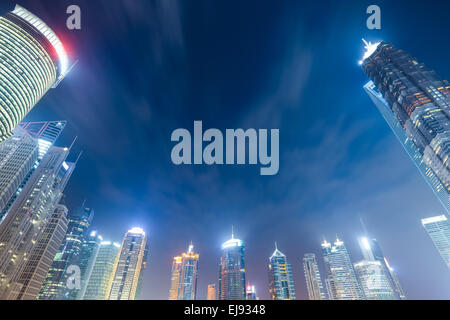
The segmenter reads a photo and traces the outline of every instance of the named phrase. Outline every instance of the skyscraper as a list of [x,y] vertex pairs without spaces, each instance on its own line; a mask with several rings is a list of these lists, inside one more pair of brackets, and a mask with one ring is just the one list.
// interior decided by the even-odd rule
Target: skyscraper
[[275,251],[269,259],[268,271],[269,279],[269,290],[272,300],[295,300],[296,298],[291,266],[288,262],[285,255],[280,251],[278,249],[275,243]]
[[54,32],[39,18],[20,6],[16,5],[15,9],[0,18],[0,47],[3,58],[0,63],[2,71],[2,77],[0,81],[0,90],[2,94],[0,101],[0,142],[12,136],[12,131],[49,89],[57,85],[68,71],[68,58],[62,43]]
[[84,240],[88,234],[88,229],[91,225],[94,214],[94,209],[87,207],[84,202],[80,209],[70,214],[69,215],[69,221],[67,231],[65,238],[58,251],[55,257],[37,299],[46,300],[55,300],[76,299],[79,289],[73,288],[68,288],[67,283],[68,277],[73,273],[69,272],[72,265],[78,266],[80,258],[82,247]]
[[357,278],[349,255],[343,241],[338,239],[334,242],[334,246],[333,246],[325,240],[322,244],[322,249],[325,267],[327,272],[327,277],[326,282],[329,300],[363,300],[364,298],[363,292]]
[[188,251],[180,256],[174,257],[172,268],[171,283],[171,287],[169,296],[169,300],[195,300],[196,298],[197,285],[198,267],[198,263],[199,255],[194,253],[192,242],[189,246]]
[[214,284],[209,284],[207,290],[207,300],[216,300],[217,298],[216,285]]
[[246,300],[259,300],[259,299],[256,294],[256,290],[254,285],[249,284],[247,285],[246,294]]
[[450,224],[448,219],[446,215],[437,216],[423,219],[422,220],[422,224],[425,229],[432,240],[439,253],[447,266],[450,270]]
[[75,163],[65,162],[69,152],[69,148],[61,148],[52,146],[32,174],[26,183],[22,191],[12,205],[0,225],[0,297],[4,297],[9,296],[11,290],[15,287],[14,283],[23,268],[27,258],[30,254],[45,229],[45,225],[62,197],[62,193],[75,167]]
[[14,284],[7,299],[16,300],[35,300],[38,294],[57,251],[64,238],[67,228],[68,221],[67,218],[68,209],[63,205],[57,205],[53,213],[44,227],[43,233],[32,250],[26,261],[23,269],[20,273],[17,280]]
[[219,300],[245,300],[245,290],[246,286],[245,277],[245,263],[244,254],[245,250],[243,241],[239,239],[234,239],[234,233],[233,231],[231,239],[222,244],[222,254],[220,258],[219,269],[219,289],[218,296]]
[[43,157],[56,140],[64,128],[66,123],[65,121],[50,121],[46,122],[23,122],[13,130],[14,135],[10,138],[0,144],[0,222],[7,213],[27,182],[31,175],[38,166]]
[[[76,295],[75,299],[82,300],[85,294],[86,290],[92,271],[95,261],[97,257],[100,246],[100,244],[103,240],[101,236],[94,230],[84,239],[80,255],[79,264],[81,278],[80,279],[80,288]],[[75,293],[74,289],[71,293]]]
[[[371,268],[370,272],[376,273],[376,277],[371,279],[378,282],[378,289],[376,286],[372,286],[376,295],[369,293],[366,299],[371,299],[370,296],[377,296],[381,299],[391,299],[389,295],[385,296],[388,291],[392,290],[394,295],[394,299],[399,299],[404,300],[406,297],[402,287],[394,270],[389,265],[386,258],[384,256],[377,240],[369,237],[360,237],[359,242],[365,261],[366,262],[372,262],[377,261],[381,266],[381,270],[378,270],[379,268],[377,264],[359,263],[359,269],[362,273],[367,271],[363,269]],[[382,288],[384,285],[384,278],[387,278],[390,288]],[[378,290],[385,293],[383,294],[376,293]],[[383,274],[379,276],[380,271]],[[361,283],[365,292],[363,283]]]
[[114,266],[118,258],[118,254],[120,249],[120,244],[109,241],[102,241],[94,264],[89,279],[85,293],[82,299],[85,300],[104,300],[107,298],[108,290],[111,286]]
[[354,264],[355,271],[360,284],[362,289],[364,293],[365,299],[370,300],[395,300],[395,294],[384,268],[384,267],[380,261],[372,260],[363,260],[359,262]]
[[303,258],[303,266],[304,272],[307,288],[309,300],[325,300],[326,298],[325,293],[321,279],[319,270],[315,254],[311,253],[306,253]]
[[112,284],[108,299],[111,300],[133,300],[137,298],[142,280],[142,276],[146,265],[147,251],[147,239],[144,231],[140,228],[134,227],[125,234],[121,247],[118,260],[114,267]]
[[387,42],[371,43],[366,43],[366,52],[361,63],[364,71],[371,80],[364,88],[399,140],[419,170],[447,211],[450,212],[450,179],[449,164],[446,160],[450,154],[450,86],[448,82],[439,78],[435,72],[428,69],[411,56]]

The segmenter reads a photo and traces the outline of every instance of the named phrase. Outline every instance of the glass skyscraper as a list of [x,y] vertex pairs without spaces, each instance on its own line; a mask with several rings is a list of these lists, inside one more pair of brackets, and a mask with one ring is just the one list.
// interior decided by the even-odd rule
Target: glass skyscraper
[[403,51],[386,42],[373,43],[366,43],[366,52],[361,63],[364,71],[371,80],[364,88],[407,152],[446,210],[450,213],[450,177],[449,164],[447,160],[450,154],[450,86],[448,82],[439,78],[435,72],[426,68],[425,65]]
[[447,266],[450,270],[450,224],[448,219],[446,215],[437,216],[423,219],[422,220],[422,224],[425,229],[432,240],[439,253]]
[[0,49],[2,57],[0,61],[3,76],[0,80],[0,142],[12,136],[12,131],[49,89],[57,85],[68,71],[68,58],[62,43],[55,33],[39,18],[20,6],[16,5],[15,9],[0,18]]
[[268,273],[269,277],[269,290],[272,300],[295,300],[296,298],[291,266],[286,257],[282,252],[278,250],[276,243],[275,245],[275,251],[269,259]]
[[17,281],[22,269],[36,244],[42,235],[46,225],[61,197],[64,189],[75,167],[75,163],[65,162],[70,149],[51,146],[26,183],[23,189],[14,201],[0,225],[0,298],[4,298],[10,295],[11,290],[16,290],[16,286],[21,286]]
[[145,232],[140,228],[134,227],[125,234],[121,247],[118,260],[114,267],[111,289],[108,298],[110,300],[133,300],[138,298],[140,288],[144,271],[146,267],[147,251],[147,238]]
[[325,300],[326,298],[325,293],[322,282],[315,254],[311,253],[306,253],[303,258],[303,266],[305,278],[308,294],[309,300]]
[[[363,272],[365,267],[372,265],[372,272],[382,272],[383,276],[377,274],[379,286],[379,290],[385,292],[385,294],[374,294],[381,299],[391,299],[389,294],[385,295],[387,291],[392,291],[394,295],[394,299],[398,299],[405,300],[406,296],[395,272],[389,265],[386,258],[383,254],[377,240],[369,237],[363,237],[358,240],[364,257],[364,261],[369,262],[378,262],[381,266],[381,270],[378,270],[379,268],[377,264],[370,264],[364,263],[360,264],[360,271]],[[390,288],[380,288],[384,286],[384,277],[388,280]],[[377,287],[373,286],[374,292],[377,292]],[[369,294],[373,298],[375,295]],[[371,299],[366,295],[367,299]]]
[[66,123],[65,121],[50,121],[46,122],[23,122],[13,130],[13,136],[0,144],[0,223],[24,187],[31,175],[38,166],[44,156],[56,140],[64,128]]
[[91,225],[94,214],[94,209],[87,207],[84,202],[82,206],[79,210],[69,214],[69,220],[67,232],[65,238],[58,251],[55,257],[37,299],[48,300],[63,300],[76,299],[79,290],[75,288],[70,290],[67,286],[67,280],[70,275],[67,271],[71,265],[79,265],[80,257],[83,243],[88,234],[88,229]]
[[364,260],[354,264],[355,271],[360,284],[364,294],[366,300],[395,300],[395,294],[383,265],[380,261],[372,260]]
[[58,204],[53,213],[45,225],[42,236],[39,239],[27,259],[23,269],[20,273],[14,286],[7,299],[22,300],[33,300],[37,297],[55,255],[64,238],[67,228],[68,221],[67,219],[68,209],[63,205]]
[[85,300],[105,300],[107,297],[108,289],[110,289],[112,282],[112,278],[114,266],[117,260],[120,247],[119,243],[108,241],[102,241],[94,264],[89,279],[85,293],[82,299]]
[[174,257],[171,276],[171,287],[169,295],[169,300],[196,300],[198,269],[198,263],[199,255],[194,252],[192,242],[189,246],[188,251],[180,256]]
[[358,281],[348,252],[343,241],[337,239],[333,246],[325,240],[322,244],[322,249],[325,267],[327,274],[326,284],[327,286],[328,296],[330,300],[364,300],[364,295],[362,289]]
[[218,300],[245,300],[246,296],[245,290],[246,286],[245,275],[245,261],[244,256],[245,250],[244,243],[242,240],[234,238],[234,234],[233,231],[231,239],[222,244],[222,254],[220,258],[219,269],[219,277]]
[[103,240],[101,236],[94,230],[85,238],[83,242],[78,266],[79,266],[81,274],[81,279],[80,288],[75,298],[78,300],[82,300],[85,294],[86,290],[92,271],[95,261],[97,257],[100,246],[100,244]]

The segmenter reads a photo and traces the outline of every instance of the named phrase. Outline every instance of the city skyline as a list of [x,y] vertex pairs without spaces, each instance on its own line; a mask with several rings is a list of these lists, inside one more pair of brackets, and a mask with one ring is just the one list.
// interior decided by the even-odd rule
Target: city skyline
[[[75,163],[80,149],[84,151],[66,188],[64,199],[69,215],[79,209],[84,199],[97,213],[92,225],[104,238],[120,242],[120,236],[136,225],[145,230],[150,240],[150,272],[145,273],[141,297],[147,299],[166,299],[170,288],[170,266],[174,255],[185,250],[186,243],[192,240],[201,257],[197,297],[206,299],[207,285],[215,283],[218,290],[217,267],[220,247],[229,237],[228,225],[234,224],[245,244],[246,279],[255,287],[260,298],[268,299],[267,259],[276,240],[291,263],[297,299],[307,298],[302,261],[304,253],[315,253],[323,281],[325,276],[319,247],[323,238],[334,239],[336,231],[345,241],[354,263],[364,258],[355,239],[364,235],[357,218],[362,215],[395,270],[408,298],[450,298],[450,293],[441,283],[450,279],[445,265],[420,222],[423,218],[445,214],[443,208],[402,148],[363,89],[368,80],[357,63],[363,52],[360,42],[362,37],[373,43],[383,40],[391,42],[446,79],[450,78],[450,68],[445,55],[448,45],[435,40],[448,23],[431,12],[445,12],[441,6],[419,10],[418,2],[407,3],[407,13],[422,21],[434,17],[420,29],[402,19],[390,18],[382,31],[361,32],[359,14],[365,10],[365,4],[356,5],[344,12],[343,4],[330,4],[323,15],[331,19],[311,32],[309,24],[319,11],[313,4],[273,7],[267,3],[260,3],[261,12],[252,17],[256,26],[246,30],[252,7],[246,3],[239,6],[242,17],[234,26],[224,16],[237,14],[233,8],[238,3],[217,5],[225,12],[215,21],[209,16],[217,9],[171,1],[166,4],[112,4],[103,21],[97,22],[90,12],[102,12],[105,4],[80,1],[86,26],[79,31],[68,31],[65,26],[65,4],[52,5],[44,1],[23,1],[23,6],[41,18],[61,36],[68,53],[78,64],[54,90],[50,90],[30,112],[25,121],[68,120],[56,146],[72,146],[67,163]],[[188,127],[195,119],[202,119],[207,127],[280,127],[280,172],[269,179],[257,177],[251,167],[214,168],[210,167],[180,168],[170,163],[170,132],[176,127]],[[135,66],[121,66],[124,61],[141,61],[142,68],[151,68],[154,72],[143,76]],[[382,10],[392,16],[400,16],[399,5],[384,3]],[[150,29],[150,45],[137,43]],[[120,21],[114,37],[108,28],[112,21]],[[142,14],[149,11],[156,22],[152,24]],[[273,15],[274,19],[261,29],[262,22]],[[203,18],[211,27],[207,31],[200,22]],[[332,25],[341,25],[342,32],[333,31]],[[420,43],[429,45],[434,50],[426,50]],[[333,12],[341,12],[344,23]],[[159,14],[166,15],[167,20],[158,20]],[[150,53],[142,56],[142,48]],[[265,37],[254,36],[265,32]]]

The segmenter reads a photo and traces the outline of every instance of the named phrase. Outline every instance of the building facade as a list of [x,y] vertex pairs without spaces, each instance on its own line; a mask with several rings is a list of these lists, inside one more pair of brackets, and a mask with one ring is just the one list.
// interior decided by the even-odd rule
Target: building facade
[[217,297],[216,284],[209,284],[207,288],[207,300],[217,300]]
[[138,298],[140,288],[144,271],[146,267],[147,251],[147,240],[145,232],[140,228],[135,227],[131,229],[125,234],[121,247],[118,260],[114,267],[112,282],[110,291],[108,297],[109,300],[133,300]]
[[85,293],[82,299],[85,300],[105,300],[107,297],[108,291],[111,287],[114,266],[117,261],[120,248],[120,244],[109,241],[102,241],[94,264],[89,279]]
[[342,240],[337,239],[333,246],[325,240],[322,244],[322,249],[325,267],[327,274],[326,284],[329,300],[364,300],[364,295],[355,273],[349,254]]
[[359,282],[363,291],[366,300],[395,300],[396,298],[392,287],[383,265],[380,261],[372,260],[364,260],[354,264],[354,268]]
[[371,80],[364,88],[407,152],[446,210],[450,213],[450,174],[447,159],[450,154],[450,86],[448,81],[440,79],[434,71],[427,69],[425,65],[403,51],[386,42],[373,43],[366,43],[366,52],[361,62],[363,70]]
[[[378,280],[380,283],[380,287],[382,286],[382,282],[384,277],[388,279],[389,285],[394,295],[394,299],[405,300],[406,296],[395,271],[389,265],[385,256],[384,256],[380,246],[377,240],[372,238],[367,237],[363,237],[359,239],[359,243],[364,257],[364,261],[374,262],[373,261],[379,262],[382,268],[381,272],[385,274]],[[368,265],[363,263],[360,268],[364,270],[364,265]],[[374,266],[374,272],[376,272],[377,266]],[[385,298],[391,299],[388,294]],[[379,290],[390,291],[387,289],[381,289]]]
[[326,297],[321,278],[315,254],[311,253],[306,253],[303,258],[303,267],[308,294],[309,300],[325,300]]
[[169,300],[194,300],[196,299],[199,255],[194,252],[192,242],[189,246],[188,251],[184,253],[180,256],[174,257],[171,276],[171,287],[169,295]]
[[0,142],[12,136],[12,131],[22,120],[48,90],[56,85],[65,75],[68,69],[68,58],[62,43],[54,32],[39,18],[20,6],[16,5],[15,9],[0,18],[0,47],[3,57],[0,61],[3,76],[0,80]]
[[269,292],[272,300],[295,300],[296,298],[294,283],[292,273],[291,265],[287,260],[285,255],[280,251],[279,251],[275,243],[275,251],[269,259],[268,271],[269,279]]
[[75,163],[65,162],[69,152],[69,148],[61,148],[52,146],[45,155],[26,183],[23,189],[15,200],[0,224],[0,299],[8,296],[17,284],[17,280],[29,256],[45,230],[45,226],[62,197],[62,193],[75,167]]
[[447,215],[442,215],[438,216],[422,219],[422,224],[425,229],[432,240],[435,246],[445,263],[450,270],[450,224]]
[[53,261],[37,299],[44,300],[74,300],[78,296],[79,288],[71,288],[67,285],[68,279],[72,274],[72,266],[79,266],[82,246],[88,234],[88,230],[92,222],[94,215],[94,209],[87,207],[84,202],[80,209],[70,214],[67,232],[65,238],[53,260]]
[[83,242],[79,260],[80,276],[80,288],[76,296],[76,300],[83,300],[89,280],[90,279],[94,264],[97,258],[98,252],[100,248],[100,245],[103,239],[98,233],[94,230],[85,238]]
[[24,267],[19,276],[7,299],[10,300],[35,300],[39,292],[59,247],[63,240],[67,229],[68,221],[67,217],[68,209],[63,205],[57,205],[53,213],[45,225],[43,233],[34,247],[26,261]]
[[242,240],[234,238],[234,233],[232,233],[231,239],[222,244],[222,254],[220,258],[219,269],[219,277],[218,300],[245,300],[246,296],[245,287],[246,289],[245,272],[245,248],[244,243]]

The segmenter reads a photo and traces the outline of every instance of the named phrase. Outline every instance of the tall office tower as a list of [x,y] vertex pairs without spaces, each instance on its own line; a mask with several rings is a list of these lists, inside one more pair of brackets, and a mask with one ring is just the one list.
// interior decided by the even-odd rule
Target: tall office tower
[[450,224],[448,219],[446,215],[437,216],[423,219],[422,220],[422,224],[425,229],[432,240],[439,253],[449,269],[450,269]]
[[207,290],[207,300],[216,300],[217,298],[216,285],[214,284],[209,284]]
[[197,283],[198,269],[198,263],[199,255],[194,253],[192,242],[189,246],[188,251],[180,256],[174,257],[172,268],[171,283],[171,287],[169,296],[169,300],[195,300],[196,298]]
[[49,89],[56,86],[68,72],[68,58],[62,43],[53,31],[39,18],[16,4],[15,9],[0,18],[0,48],[3,58],[0,63],[2,74],[0,81],[0,90],[2,94],[0,101],[0,142],[12,136],[12,131]]
[[39,164],[43,157],[56,140],[64,128],[66,123],[65,121],[52,121],[48,122],[23,122],[13,130],[14,136],[0,144],[0,221],[5,216],[15,200],[23,189],[29,178]]
[[361,63],[364,71],[372,81],[366,84],[364,88],[399,140],[417,167],[447,211],[450,212],[450,173],[447,159],[450,154],[450,86],[448,82],[439,78],[435,72],[428,69],[421,63],[403,51],[386,42],[381,42],[374,44],[365,42],[367,50]]
[[82,299],[85,300],[104,300],[107,298],[108,290],[111,286],[114,266],[117,260],[120,247],[119,243],[108,241],[102,241],[94,264],[89,279],[85,293]]
[[349,254],[343,242],[338,239],[334,242],[334,246],[333,246],[325,240],[322,244],[322,249],[325,267],[327,273],[327,277],[326,281],[329,299],[334,300],[364,300],[364,295],[355,273]]
[[72,290],[69,295],[70,296],[77,300],[82,300],[85,294],[86,290],[92,271],[95,261],[97,257],[100,246],[100,244],[103,240],[101,236],[97,234],[97,231],[93,231],[83,240],[82,248],[80,254],[79,264],[80,272],[80,290]]
[[269,259],[268,271],[269,279],[269,290],[272,300],[295,300],[296,298],[291,266],[288,262],[285,255],[279,251],[275,243],[275,251]]
[[0,298],[9,295],[10,291],[14,289],[18,277],[31,252],[45,229],[45,225],[62,197],[62,193],[75,167],[75,163],[65,162],[69,152],[68,148],[51,147],[46,154],[39,165],[32,174],[23,189],[14,202],[0,225]]
[[59,247],[63,240],[67,229],[68,220],[67,219],[68,209],[63,205],[57,205],[53,213],[44,227],[44,231],[26,261],[25,265],[7,299],[14,300],[35,300],[45,279],[47,273]]
[[245,300],[246,296],[245,295],[245,263],[244,254],[245,250],[244,243],[242,240],[234,238],[234,232],[232,232],[232,237],[222,245],[222,254],[220,258],[219,271],[219,285],[218,300]]
[[57,300],[74,299],[74,294],[70,295],[72,290],[77,291],[76,287],[72,289],[67,286],[68,279],[74,272],[71,266],[78,266],[80,258],[82,247],[84,240],[88,234],[88,229],[92,222],[94,215],[94,209],[86,207],[84,202],[81,209],[69,214],[69,221],[66,235],[64,240],[60,247],[46,276],[44,283],[38,296],[38,299],[45,300]]
[[[391,288],[393,290],[395,299],[405,300],[406,298],[405,294],[401,286],[397,276],[395,272],[389,265],[386,258],[385,258],[379,245],[377,240],[372,238],[366,237],[359,238],[359,242],[365,261],[377,261],[381,264],[383,275],[380,277],[384,278],[385,276],[388,280]],[[374,271],[379,267],[374,267]],[[363,268],[364,263],[361,267]],[[369,297],[366,298],[369,299]]]
[[364,260],[354,264],[355,271],[360,284],[362,289],[364,293],[365,299],[370,300],[395,300],[396,298],[394,291],[385,269],[383,265],[380,261],[372,260]]
[[132,300],[137,299],[137,295],[142,281],[142,276],[146,265],[147,247],[147,240],[144,230],[135,226],[126,233],[122,243],[118,260],[114,267],[112,284],[108,299],[111,300]]
[[311,253],[306,253],[303,258],[303,266],[306,283],[308,292],[309,300],[326,300],[326,298],[323,286],[321,279],[319,270],[315,254]]
[[247,285],[246,294],[246,300],[259,300],[259,299],[256,294],[256,290],[254,285],[249,285],[251,284]]

